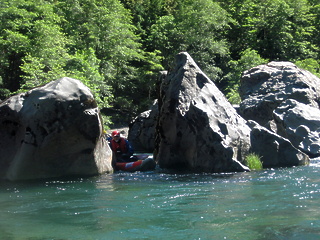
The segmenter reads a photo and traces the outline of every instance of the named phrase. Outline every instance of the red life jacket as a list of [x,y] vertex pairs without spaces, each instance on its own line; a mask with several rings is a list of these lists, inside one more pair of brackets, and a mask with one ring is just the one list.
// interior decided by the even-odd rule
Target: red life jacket
[[112,139],[111,142],[111,147],[112,151],[118,153],[116,152],[127,153],[128,150],[127,149],[125,139],[121,138],[119,138],[121,139],[117,142]]

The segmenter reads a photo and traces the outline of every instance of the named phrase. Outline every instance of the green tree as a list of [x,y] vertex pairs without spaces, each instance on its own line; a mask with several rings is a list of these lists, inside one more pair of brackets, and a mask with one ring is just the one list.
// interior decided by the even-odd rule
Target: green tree
[[226,89],[226,95],[229,101],[233,104],[238,104],[242,101],[241,100],[238,90],[240,82],[241,75],[242,75],[244,71],[261,64],[265,64],[269,61],[267,59],[263,59],[257,52],[257,51],[251,49],[247,49],[241,53],[241,56],[239,60],[231,60],[229,63],[229,73],[224,76],[225,80],[229,82],[228,83]]
[[65,33],[75,42],[71,49],[78,50],[83,50],[91,48],[95,51],[95,55],[100,61],[100,71],[106,81],[112,84],[116,91],[122,88],[125,82],[123,78],[120,79],[121,74],[125,74],[124,78],[126,78],[132,73],[130,63],[135,60],[143,58],[140,49],[141,45],[138,36],[134,33],[135,28],[131,23],[131,18],[129,12],[116,0],[84,0],[72,1],[61,1],[57,6],[57,11],[61,13],[66,21],[63,26]]
[[320,65],[319,61],[318,61],[314,59],[310,58],[308,59],[300,60],[295,62],[295,63],[298,67],[309,71],[315,75],[320,78]]
[[177,1],[177,5],[172,13],[161,17],[152,25],[150,35],[148,39],[149,44],[155,49],[160,50],[164,59],[164,66],[169,68],[174,56],[181,51],[187,51],[212,80],[217,80],[222,73],[221,66],[229,54],[228,45],[226,41],[225,34],[229,27],[230,18],[225,10],[221,8],[219,4],[210,0],[203,0],[197,1],[185,0],[183,1]]
[[175,55],[182,51],[187,51],[194,59],[202,70],[224,91],[228,94],[230,100],[238,102],[237,87],[242,71],[270,60],[280,60],[291,61],[317,74],[319,73],[319,59],[320,6],[318,0],[202,0],[196,1],[186,0],[23,0],[2,0],[0,4],[0,50],[0,99],[21,88],[28,89],[63,76],[78,78],[92,89],[101,107],[111,107],[126,111],[131,116],[146,109],[149,104],[156,96],[157,75],[159,70],[169,69]]
[[24,74],[20,68],[23,61],[22,60],[25,56],[28,49],[30,49],[30,40],[28,36],[33,21],[36,17],[36,13],[25,10],[25,8],[34,5],[30,2],[14,0],[12,1],[1,1],[0,16],[1,20],[0,25],[0,47],[1,51],[0,58],[0,73],[2,80],[2,87],[11,91],[15,91],[19,89],[20,85],[23,80],[21,75]]
[[311,7],[310,11],[315,17],[312,25],[315,27],[315,31],[313,31],[312,40],[313,43],[316,47],[317,57],[316,55],[315,59],[319,59],[320,56],[319,51],[320,47],[320,43],[318,39],[320,38],[320,2],[317,0],[309,0]]
[[317,49],[312,40],[314,29],[313,23],[314,15],[310,11],[310,5],[307,0],[268,0],[264,1],[258,0],[230,0],[224,5],[232,15],[236,22],[229,36],[230,41],[236,43],[232,49],[235,53],[234,57],[245,49],[250,48],[256,50],[262,57],[274,60],[285,60],[293,61],[300,58],[301,59],[315,57],[315,53]]
[[155,78],[157,71],[162,70],[159,54],[155,51],[151,52],[146,52],[141,45],[140,38],[136,33],[137,29],[132,23],[130,12],[117,0],[36,0],[7,0],[1,2],[0,14],[1,18],[0,46],[2,53],[0,57],[0,83],[3,90],[0,89],[0,95],[7,96],[9,92],[13,92],[21,89],[27,89],[37,86],[64,76],[78,78],[92,89],[101,107],[109,106],[120,107],[125,109],[133,114],[140,110],[140,105],[143,101],[144,106],[154,98]]
[[54,13],[52,5],[48,2],[43,0],[34,1],[26,0],[12,0],[3,3],[0,13],[2,21],[1,26],[0,45],[3,50],[0,63],[1,75],[3,79],[3,87],[7,88],[12,92],[16,91],[20,88],[28,89],[45,83],[67,75],[63,68],[69,57],[67,45],[69,41],[63,34],[59,25],[61,19],[58,15]]
[[52,5],[45,2],[41,2],[43,3],[35,5],[35,12],[38,14],[37,18],[33,20],[30,30],[27,36],[29,40],[30,46],[22,60],[21,70],[24,72],[23,83],[22,88],[27,89],[41,85],[48,82],[68,75],[64,68],[67,62],[70,57],[67,45],[69,41],[63,34],[59,25],[60,17],[56,15],[53,11]]
[[[159,18],[163,16],[169,15],[174,12],[178,1],[174,0],[121,0],[125,7],[130,10],[133,18],[133,24],[137,27],[138,33],[141,37],[143,43],[150,33],[151,26],[156,23]],[[145,45],[146,49],[148,49],[149,45]]]
[[[81,0],[75,1],[67,0],[61,1],[56,6],[56,12],[60,14],[65,20],[62,25],[66,35],[73,41],[73,45],[69,48],[71,52],[76,52],[80,50],[84,53],[88,48],[93,49],[96,57],[99,61],[99,72],[102,77],[104,85],[109,87],[104,87],[100,83],[101,95],[106,96],[111,92],[114,97],[110,103],[113,108],[121,109],[128,112],[135,114],[151,102],[151,98],[155,98],[154,89],[154,82],[155,76],[162,67],[160,64],[160,59],[156,52],[149,52],[145,51],[141,43],[141,39],[137,34],[137,29],[132,23],[132,19],[130,11],[123,6],[118,0]],[[153,96],[149,95],[151,91]],[[153,55],[153,59],[149,58]]]
[[109,106],[110,99],[112,96],[111,91],[111,87],[105,84],[102,76],[100,73],[99,68],[100,60],[97,58],[93,49],[91,48],[84,50],[79,50],[69,58],[64,68],[70,77],[81,80],[83,83],[91,89],[100,108],[107,107]]

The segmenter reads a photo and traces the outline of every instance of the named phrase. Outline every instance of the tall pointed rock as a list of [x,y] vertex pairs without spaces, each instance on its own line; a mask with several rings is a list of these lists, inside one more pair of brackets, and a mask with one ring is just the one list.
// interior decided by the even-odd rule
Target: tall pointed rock
[[157,129],[157,141],[155,153],[156,159],[161,167],[166,168],[182,169],[190,171],[213,172],[240,171],[245,171],[249,169],[241,163],[250,148],[250,129],[246,124],[244,119],[240,117],[232,106],[211,80],[203,73],[188,53],[182,52],[176,56],[175,67],[168,75],[162,84],[159,117]]

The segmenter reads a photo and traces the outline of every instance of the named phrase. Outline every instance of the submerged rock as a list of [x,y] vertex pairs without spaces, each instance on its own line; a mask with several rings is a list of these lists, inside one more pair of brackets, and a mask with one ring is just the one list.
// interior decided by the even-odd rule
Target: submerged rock
[[13,96],[0,104],[0,177],[5,179],[14,180],[60,177],[65,176],[88,176],[113,171],[111,163],[112,157],[112,153],[103,135],[101,118],[95,101],[89,89],[79,81],[71,78],[63,78],[47,84],[24,93]]
[[176,65],[174,70],[168,74],[167,78],[162,83],[162,94],[160,102],[159,122],[156,132],[158,141],[156,145],[155,157],[160,167],[182,169],[193,171],[213,172],[234,171],[245,171],[249,169],[241,163],[250,148],[250,128],[246,125],[245,120],[238,115],[236,111],[214,84],[199,68],[190,56],[186,53],[179,53],[176,58]]

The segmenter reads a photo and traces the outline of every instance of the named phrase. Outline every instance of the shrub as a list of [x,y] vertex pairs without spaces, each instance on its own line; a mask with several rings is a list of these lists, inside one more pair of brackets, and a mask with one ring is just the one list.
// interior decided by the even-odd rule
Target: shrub
[[246,165],[252,170],[261,170],[263,168],[261,158],[258,154],[252,153],[251,153],[247,155],[245,161]]

